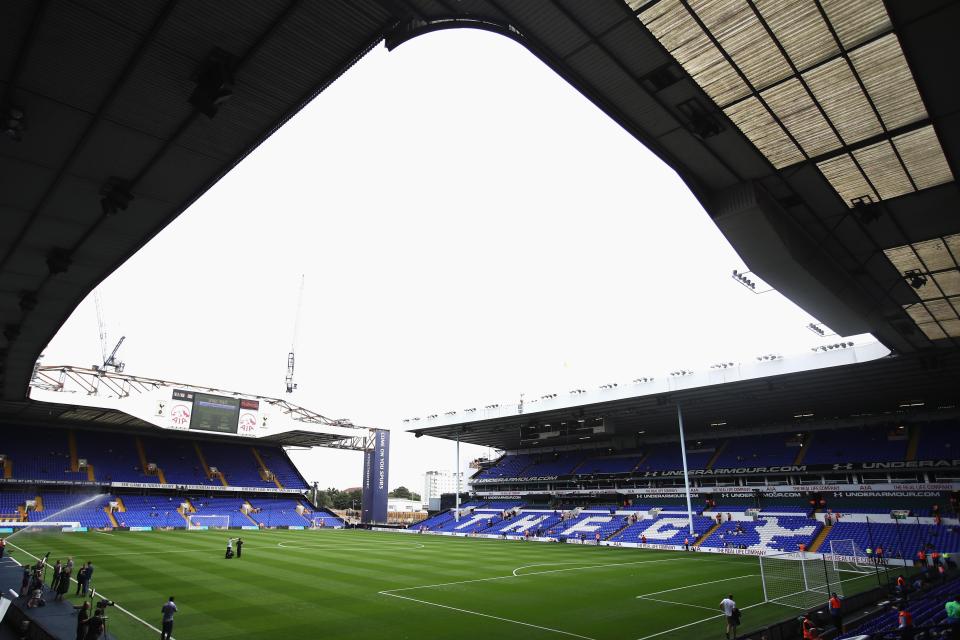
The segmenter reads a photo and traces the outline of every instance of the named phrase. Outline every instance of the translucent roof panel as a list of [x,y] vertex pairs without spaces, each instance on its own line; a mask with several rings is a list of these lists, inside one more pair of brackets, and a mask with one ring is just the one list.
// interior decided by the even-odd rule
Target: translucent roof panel
[[790,76],[792,72],[789,64],[749,4],[743,0],[689,0],[690,6],[755,89],[761,89]]
[[926,269],[932,272],[948,269],[956,269],[957,265],[946,244],[945,240],[940,238],[930,240],[913,244],[912,246],[916,254],[923,264]]
[[844,48],[848,50],[874,37],[890,30],[892,26],[882,0],[820,0],[820,4],[837,34]]
[[923,189],[953,181],[954,178],[932,125],[928,125],[893,138],[893,143],[905,164],[918,189]]
[[859,83],[846,59],[842,58],[835,58],[804,73],[803,78],[847,145],[852,144],[883,133],[883,129]]
[[936,284],[943,293],[948,296],[953,296],[952,301],[956,304],[959,299],[955,297],[960,295],[960,271],[950,271],[945,273],[935,274],[933,277]]
[[785,167],[803,160],[803,154],[790,139],[781,126],[777,123],[759,100],[755,98],[750,98],[724,109],[727,115],[743,132],[750,140],[770,161],[777,168]]
[[848,153],[819,162],[817,166],[834,189],[849,207],[853,207],[857,200],[867,203],[876,202],[880,199],[875,190],[867,181],[866,177]]
[[913,188],[909,178],[894,150],[893,146],[888,140],[859,149],[853,152],[853,156],[878,194],[883,199],[888,199],[911,192]]
[[777,116],[783,125],[800,145],[808,156],[817,156],[840,148],[841,142],[831,128],[811,96],[798,79],[793,78],[763,92],[761,96]]
[[927,114],[895,33],[892,33],[851,51],[849,55],[855,69],[876,106],[887,129],[894,129],[926,118]]
[[755,5],[797,68],[802,69],[809,68],[839,54],[839,47],[816,4],[807,0],[756,0]]
[[[638,18],[777,170],[812,159],[848,207],[863,197],[875,202],[954,180],[933,128],[882,0],[663,0],[649,5],[639,0],[626,0]],[[903,131],[894,139],[889,133]]]
[[886,249],[884,253],[894,267],[910,285],[919,301],[903,306],[905,311],[927,337],[933,340],[960,338],[960,267],[957,262],[960,258],[960,233],[951,236],[934,238],[922,242]]
[[640,18],[655,37],[713,100],[719,104],[724,104],[749,94],[749,88],[712,42],[679,0],[661,0],[642,13]]

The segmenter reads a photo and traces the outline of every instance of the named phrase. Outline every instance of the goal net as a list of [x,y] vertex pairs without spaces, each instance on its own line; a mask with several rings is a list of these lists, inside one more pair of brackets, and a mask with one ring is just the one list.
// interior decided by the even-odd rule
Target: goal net
[[829,598],[832,592],[843,595],[841,582],[837,568],[822,553],[794,552],[760,557],[761,577],[765,602],[806,610],[824,604]]
[[226,515],[202,515],[190,514],[188,517],[188,529],[193,530],[216,529],[227,529],[230,525],[230,517]]
[[869,558],[861,547],[852,539],[846,540],[830,540],[830,557],[834,570],[865,574],[874,570]]

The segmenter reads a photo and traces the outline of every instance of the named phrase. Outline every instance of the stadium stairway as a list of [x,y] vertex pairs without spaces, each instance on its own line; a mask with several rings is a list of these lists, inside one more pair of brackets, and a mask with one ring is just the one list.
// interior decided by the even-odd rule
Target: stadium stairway
[[[208,479],[215,477],[211,469],[208,465],[202,452],[199,442],[194,442],[194,448],[205,474]],[[224,476],[221,472],[218,476],[220,481],[223,486],[229,486]]]
[[619,534],[631,525],[628,519],[625,518],[622,526],[603,539],[606,540],[610,540]]
[[905,459],[907,461],[914,461],[916,460],[922,426],[917,424],[912,426]]
[[639,460],[634,468],[630,470],[630,474],[637,472],[641,467],[646,462],[650,455],[650,451],[649,449],[645,452],[643,452]]
[[13,477],[13,462],[11,458],[7,457],[4,462],[4,478],[9,479]]
[[826,538],[829,534],[833,526],[824,524],[825,525],[817,535],[811,543],[809,550],[811,552],[817,552],[824,542]]
[[109,505],[108,505],[103,508],[108,517],[111,524],[116,529],[119,525],[112,512]]
[[284,487],[276,476],[276,475],[271,472],[264,462],[259,452],[256,447],[250,447],[251,450],[257,462],[260,473],[260,478],[266,481],[272,480],[279,490],[283,490]]
[[808,450],[813,439],[813,433],[807,433],[804,438],[802,445],[799,449],[793,463],[795,465],[800,465],[802,464]]
[[86,467],[87,478],[91,483],[96,481],[94,465],[88,464]]
[[43,512],[44,509],[42,496],[38,495],[35,498],[35,506],[34,511],[39,512]]
[[[182,506],[178,506],[176,510],[182,517],[186,528],[189,528],[190,522],[187,513],[185,513],[185,508]],[[192,512],[197,511],[190,501],[190,500],[185,498],[183,501],[188,505],[187,511]]]
[[570,472],[571,475],[575,475],[579,473],[579,469],[585,465],[590,458],[586,457],[580,461]]
[[68,443],[70,459],[70,472],[79,472],[79,460],[77,452],[77,446],[75,432],[72,429],[68,431]]
[[729,439],[725,439],[727,440],[723,440],[720,446],[716,447],[715,452],[706,465],[706,469],[713,469],[713,466],[723,453],[727,447],[729,443]]
[[714,532],[722,526],[722,523],[715,523],[701,536],[691,545],[695,548],[699,548],[701,544],[707,540]]
[[135,445],[140,462],[142,473],[148,476],[156,476],[159,483],[166,484],[166,478],[161,468],[157,465],[154,472],[149,471],[149,463],[146,455],[145,448],[142,441],[139,437],[135,437]]

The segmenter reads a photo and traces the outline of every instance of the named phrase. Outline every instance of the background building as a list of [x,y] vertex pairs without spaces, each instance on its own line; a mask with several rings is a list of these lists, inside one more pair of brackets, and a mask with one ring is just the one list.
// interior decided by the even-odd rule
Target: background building
[[[457,490],[457,474],[449,471],[437,471],[427,471],[424,475],[424,489],[422,495],[423,504],[431,511],[440,509],[440,496],[445,493],[455,493]],[[461,491],[466,490],[465,475],[460,471],[460,485]]]

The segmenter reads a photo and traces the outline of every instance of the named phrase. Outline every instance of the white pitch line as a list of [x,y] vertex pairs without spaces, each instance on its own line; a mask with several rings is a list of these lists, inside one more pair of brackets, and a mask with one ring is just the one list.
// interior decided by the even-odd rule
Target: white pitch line
[[[114,607],[157,633],[162,633],[160,629],[154,626],[128,610],[117,604],[113,604]],[[40,560],[39,557],[12,543],[7,542],[8,545],[17,549],[36,560]],[[111,599],[100,592],[95,592],[104,598],[109,600]],[[77,583],[76,579],[71,577],[70,579],[73,583]],[[52,566],[45,561],[43,562],[47,566]],[[176,640],[171,635],[170,640]]]
[[441,608],[477,616],[483,617],[533,628],[585,640],[595,640],[587,636],[521,621],[470,610],[450,606],[418,599],[392,593],[382,590],[379,594]]
[[422,543],[410,541],[382,543],[363,542],[349,543],[351,542],[341,543],[310,545],[312,544],[304,545],[289,544],[298,540],[288,540],[277,541],[276,546],[283,548],[294,548],[307,550],[316,549],[324,550],[327,549],[345,549],[352,550],[358,547],[365,549],[373,548],[378,549],[382,549],[384,545],[391,545],[417,549],[427,547]]
[[[524,569],[545,566],[574,565],[589,565],[590,561],[582,561],[578,562],[562,562],[540,563],[521,566],[513,570],[513,575],[520,577],[518,572]],[[530,574],[522,574],[525,575],[532,575]]]
[[696,587],[744,578],[757,577],[757,574],[747,574],[745,575],[732,577],[694,584],[679,587],[635,596],[638,598],[646,598],[650,596]]
[[704,609],[710,611],[715,611],[715,609],[701,605],[665,600],[638,596],[641,600],[661,603],[682,606]]
[[[712,616],[696,621],[683,625],[645,636],[638,639],[639,640],[646,640],[664,635],[666,634],[693,626],[712,620],[725,617],[723,613]],[[760,602],[746,607],[742,607],[741,611],[759,606],[766,603]]]
[[393,592],[432,588],[437,587],[484,582],[548,574],[599,568],[671,562],[687,561],[706,562],[712,562],[713,560],[672,557],[658,560],[650,560],[603,564],[541,571],[519,574],[513,574],[476,579],[434,584],[392,589],[386,591]]

